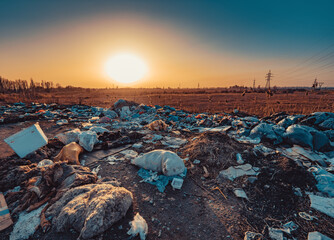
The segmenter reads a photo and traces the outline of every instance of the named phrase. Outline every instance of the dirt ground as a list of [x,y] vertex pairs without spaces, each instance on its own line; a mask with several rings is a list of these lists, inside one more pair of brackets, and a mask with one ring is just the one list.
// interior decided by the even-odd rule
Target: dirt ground
[[308,91],[278,90],[269,99],[265,93],[253,92],[249,91],[243,95],[241,92],[226,92],[226,89],[212,89],[54,89],[49,93],[43,92],[39,93],[34,97],[12,93],[13,94],[0,94],[0,104],[3,105],[20,101],[29,103],[36,102],[66,104],[84,104],[93,106],[110,107],[117,99],[124,99],[148,105],[168,105],[192,112],[231,112],[235,109],[259,116],[267,116],[271,114],[284,111],[290,114],[307,114],[320,111],[332,111],[334,108],[334,90]]
[[[292,235],[298,239],[306,239],[307,233],[311,231],[319,231],[334,239],[334,224],[331,218],[310,208],[310,204],[307,196],[298,199],[293,191],[293,187],[311,191],[314,187],[314,178],[304,170],[300,170],[295,163],[278,155],[264,156],[255,156],[247,152],[252,146],[239,143],[220,133],[210,133],[197,136],[205,142],[213,141],[219,143],[219,146],[207,145],[206,152],[214,154],[215,146],[228,149],[224,152],[216,152],[220,158],[212,162],[205,162],[205,156],[194,150],[193,155],[188,154],[197,147],[190,142],[178,151],[189,157],[187,164],[188,172],[181,190],[173,190],[169,184],[164,193],[160,193],[155,186],[139,181],[143,180],[137,175],[138,168],[127,161],[119,161],[112,165],[105,161],[95,161],[102,155],[111,154],[120,149],[111,149],[110,152],[95,151],[81,155],[80,160],[85,159],[85,165],[92,169],[100,165],[99,176],[115,178],[135,196],[133,205],[124,218],[96,239],[130,239],[126,233],[129,228],[129,222],[138,211],[146,220],[149,227],[148,239],[243,239],[245,231],[257,232],[266,235],[269,227],[278,227],[292,220],[300,226]],[[231,165],[231,159],[236,151],[243,151],[245,159],[254,166],[261,167],[261,172],[256,183],[250,184],[246,176],[234,181],[217,181],[217,175],[220,170]],[[6,161],[5,156],[13,159],[17,158],[8,148],[2,139],[33,123],[33,122],[2,125],[0,129],[1,133],[1,141],[0,147],[1,155],[1,161]],[[54,229],[44,234],[39,228],[30,239],[72,240],[77,238],[79,233],[72,231],[64,233],[56,233]],[[39,124],[49,138],[72,127],[68,125],[59,127],[54,122],[43,121]],[[232,191],[237,187],[242,187],[247,193],[249,200],[237,198]],[[306,221],[298,216],[298,212],[311,212],[318,219],[311,221]],[[0,239],[8,239],[13,227],[11,227],[0,233]],[[146,151],[160,148],[160,145],[144,144],[142,151]],[[201,160],[200,164],[195,166],[191,163],[195,158]],[[212,189],[219,186],[224,196],[217,190]],[[207,168],[209,175],[205,175],[203,167]],[[197,135],[192,135],[187,139],[190,140]]]

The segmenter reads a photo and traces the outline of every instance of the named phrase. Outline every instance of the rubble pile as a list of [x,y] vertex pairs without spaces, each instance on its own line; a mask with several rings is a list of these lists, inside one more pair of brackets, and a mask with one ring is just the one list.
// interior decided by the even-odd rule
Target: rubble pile
[[[19,122],[28,121],[33,125],[38,121],[41,129],[33,132],[34,138],[29,138],[30,134],[16,135],[5,140],[17,154],[0,159],[0,189],[4,194],[14,225],[1,232],[1,238],[20,239],[37,238],[58,239],[54,236],[67,236],[71,239],[87,239],[106,236],[119,239],[137,236],[141,239],[195,239],[204,237],[212,239],[315,239],[319,236],[334,238],[333,221],[334,203],[334,113],[318,112],[308,115],[289,115],[283,112],[260,118],[235,111],[231,113],[191,113],[168,106],[149,106],[120,99],[109,108],[79,105],[33,104],[18,103],[0,107],[0,127],[5,128],[10,125],[19,128]],[[68,127],[48,140],[42,131],[45,123],[61,128]],[[19,224],[33,218],[33,230],[20,230]],[[31,148],[26,148],[24,155],[20,155],[20,146],[27,142]],[[46,144],[38,145],[33,141],[46,140]],[[35,231],[36,225],[41,227]]]

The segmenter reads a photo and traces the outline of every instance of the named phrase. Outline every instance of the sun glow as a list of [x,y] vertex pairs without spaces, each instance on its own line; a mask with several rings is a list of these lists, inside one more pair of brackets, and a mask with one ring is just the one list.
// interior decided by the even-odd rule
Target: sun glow
[[114,80],[121,83],[132,83],[137,81],[145,77],[148,72],[148,67],[144,60],[137,56],[133,54],[129,53],[123,53],[112,56],[106,63],[105,66],[105,70],[108,76]]

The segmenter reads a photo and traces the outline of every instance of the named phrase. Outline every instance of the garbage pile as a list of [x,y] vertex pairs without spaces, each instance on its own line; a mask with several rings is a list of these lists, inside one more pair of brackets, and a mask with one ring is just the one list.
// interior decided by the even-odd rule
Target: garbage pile
[[[106,232],[122,239],[126,234],[142,239],[169,238],[190,239],[180,233],[164,233],[172,227],[163,226],[153,216],[157,211],[144,212],[152,208],[151,204],[165,210],[163,199],[155,200],[160,196],[166,197],[168,201],[177,201],[185,210],[192,201],[204,201],[205,211],[212,211],[224,224],[225,233],[218,231],[216,235],[234,239],[317,239],[334,238],[334,113],[318,112],[308,115],[289,115],[283,112],[260,118],[239,112],[214,114],[204,113],[191,113],[168,106],[149,106],[120,99],[109,108],[78,105],[64,106],[54,104],[20,103],[0,107],[0,123],[4,126],[30,120],[32,126],[3,140],[18,154],[5,158],[0,158],[0,189],[4,195],[14,226],[6,229],[2,236],[12,239],[27,239],[51,233],[70,233],[73,229],[77,238],[88,239],[102,235]],[[47,140],[41,125],[44,121],[60,127],[70,124],[71,128]],[[203,193],[200,197],[188,191],[196,188]],[[215,223],[203,222],[199,216],[197,221],[204,226]],[[195,238],[199,237],[200,231],[192,230]],[[152,218],[152,226],[144,219]],[[123,229],[123,221],[129,224]],[[29,227],[21,227],[25,222]]]

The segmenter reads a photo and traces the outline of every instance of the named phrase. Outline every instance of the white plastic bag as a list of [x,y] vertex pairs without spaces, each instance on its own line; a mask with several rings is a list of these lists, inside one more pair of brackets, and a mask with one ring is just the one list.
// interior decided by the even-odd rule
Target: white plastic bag
[[149,152],[142,155],[132,160],[131,163],[143,168],[146,169],[158,172],[162,172],[164,175],[168,176],[172,176],[180,174],[184,172],[185,168],[185,166],[183,160],[175,153],[170,151],[164,150],[156,150]]
[[139,234],[141,240],[145,240],[148,232],[148,226],[144,218],[138,213],[137,213],[134,218],[134,220],[129,223],[131,227],[130,229],[127,233],[128,235],[132,235],[132,237],[136,236]]
[[79,142],[80,146],[81,146],[86,150],[90,152],[92,151],[94,146],[98,141],[98,137],[96,133],[97,132],[89,131],[85,131],[87,132],[82,132],[79,136]]
[[80,133],[81,133],[80,129],[76,128],[76,129],[70,131],[64,132],[66,133],[61,133],[55,136],[62,142],[62,143],[66,145],[72,142],[78,142]]

